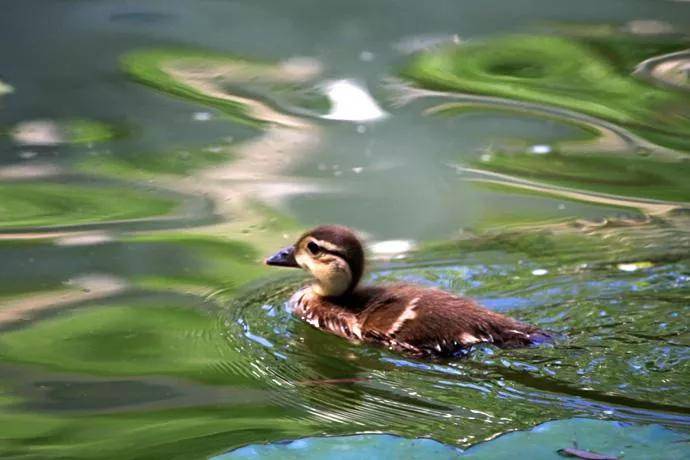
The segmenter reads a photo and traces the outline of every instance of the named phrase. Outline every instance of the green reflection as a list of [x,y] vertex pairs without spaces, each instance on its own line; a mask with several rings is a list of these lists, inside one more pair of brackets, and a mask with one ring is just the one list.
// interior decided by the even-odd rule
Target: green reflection
[[[687,233],[687,222],[662,221],[657,227],[636,222],[636,228],[571,231],[570,223],[522,232],[487,235],[424,246],[418,254],[373,270],[372,278],[417,281],[477,297],[490,306],[565,335],[554,348],[503,351],[479,349],[470,359],[451,363],[412,362],[374,347],[352,344],[320,332],[287,314],[283,303],[299,285],[291,279],[242,287],[263,275],[258,242],[275,244],[285,229],[296,230],[284,216],[273,215],[246,200],[233,230],[256,247],[221,239],[228,227],[193,230],[218,236],[162,233],[128,236],[116,243],[85,244],[62,252],[49,262],[48,250],[36,258],[44,277],[26,273],[22,284],[7,279],[1,283],[6,291],[21,286],[29,301],[39,285],[60,286],[62,279],[88,272],[110,272],[127,280],[127,292],[115,298],[56,308],[48,315],[25,319],[0,334],[0,361],[47,374],[15,385],[0,382],[0,431],[1,456],[69,457],[202,457],[241,445],[323,433],[334,434],[378,430],[413,436],[435,436],[462,446],[551,418],[577,415],[602,416],[604,409],[614,417],[677,420],[687,425],[687,344],[681,341],[686,329]],[[525,49],[491,62],[469,59],[467,65],[486,66],[499,82],[477,91],[560,105],[626,124],[654,141],[668,135],[671,146],[686,129],[685,121],[664,122],[652,117],[667,104],[669,91],[653,89],[649,102],[639,94],[643,85],[625,76],[632,63],[657,49],[610,48],[622,60],[575,69],[569,59],[589,59],[601,50],[550,36],[537,43],[501,44]],[[609,156],[575,157],[558,152],[544,156],[497,153],[480,167],[558,185],[615,194],[677,200],[687,199],[689,187],[681,181],[688,171],[684,164]],[[128,74],[156,89],[217,108],[238,119],[253,123],[242,100],[216,89],[232,86],[227,79],[217,86],[205,86],[219,68],[251,75],[276,69],[223,56],[177,50],[135,52],[122,58]],[[0,210],[31,226],[64,218],[64,223],[120,218],[120,211],[152,215],[151,194],[113,188],[64,187],[52,183],[43,194],[20,188],[13,200],[0,200]],[[93,393],[85,393],[68,408],[44,402],[52,395],[40,392],[54,376],[73,380],[72,397],[84,381],[131,378],[165,379],[175,393],[195,384],[190,400],[172,399],[139,406],[125,392],[126,409],[83,409]],[[82,169],[132,180],[167,174],[179,176],[226,159],[224,153],[203,150],[96,157],[83,162]],[[553,215],[533,201],[534,210],[483,209],[486,225],[513,226]],[[74,136],[88,142],[101,136],[93,126],[82,126]],[[581,70],[585,74],[566,84],[566,75]],[[223,192],[223,197],[241,187],[233,182]],[[168,212],[173,203],[165,201],[157,212]],[[321,108],[323,99],[313,99],[312,107]],[[672,131],[647,133],[649,127]],[[95,262],[74,268],[83,259]],[[474,82],[471,72],[462,83]],[[286,83],[285,92],[298,89]]]
[[551,36],[516,35],[472,42],[420,54],[413,59],[403,71],[403,75],[426,87],[480,94],[540,103],[574,110],[622,125],[652,142],[668,147],[690,150],[688,135],[690,128],[689,108],[690,98],[687,94],[660,87],[652,86],[632,77],[630,73],[643,57],[651,57],[661,49],[681,50],[688,45],[682,41],[666,46],[645,45],[644,39],[633,37],[599,37],[596,42],[583,39]]
[[177,203],[173,200],[142,191],[106,186],[93,187],[74,184],[44,183],[0,183],[0,228],[40,226],[74,225],[86,223],[105,222],[163,215],[173,211]]
[[[184,394],[189,381],[194,385],[193,409],[183,400],[162,398],[168,393],[158,392],[152,406],[84,410],[95,390],[59,410],[43,397],[19,397],[26,383],[1,383],[0,420],[17,420],[10,430],[0,434],[3,453],[40,456],[48,451],[70,457],[119,456],[206,456],[251,443],[322,434],[341,434],[377,430],[410,437],[431,436],[450,444],[466,447],[506,431],[529,428],[548,419],[585,415],[598,418],[607,409],[614,418],[650,420],[665,414],[685,422],[688,354],[683,342],[685,307],[682,276],[688,276],[686,222],[681,214],[676,221],[627,227],[605,226],[586,233],[568,226],[528,231],[485,235],[427,246],[403,260],[372,270],[377,283],[387,279],[418,281],[476,297],[489,306],[563,334],[555,346],[516,350],[477,350],[469,359],[450,362],[417,362],[371,346],[353,344],[321,332],[290,316],[283,304],[300,283],[295,278],[247,283],[261,274],[253,248],[238,243],[188,235],[152,234],[128,240],[128,247],[147,260],[158,258],[145,245],[160,248],[160,265],[128,276],[136,285],[192,292],[187,286],[210,286],[224,291],[205,303],[194,296],[142,293],[81,306],[0,334],[0,361],[48,373],[30,382],[50,381],[52,373],[80,384],[83,379],[164,378],[173,393]],[[550,427],[543,444],[562,442],[561,434],[580,426]],[[637,262],[635,271],[621,270],[617,264]],[[142,398],[123,396],[123,401],[140,404]],[[598,441],[581,448],[602,449]],[[476,449],[491,449],[489,443]]]
[[151,153],[147,152],[124,152],[116,156],[110,155],[91,156],[79,162],[77,166],[79,170],[93,174],[100,174],[111,177],[116,177],[129,180],[146,178],[164,174],[179,176],[184,176],[196,170],[227,162],[233,158],[232,154],[228,152],[228,148],[211,148],[188,150],[175,150],[168,152]]
[[202,78],[208,78],[207,71],[213,73],[214,67],[233,66],[242,66],[261,67],[266,65],[252,63],[232,56],[217,54],[206,51],[195,51],[187,49],[146,49],[129,52],[121,58],[122,69],[138,81],[154,88],[189,100],[198,102],[221,110],[236,121],[253,124],[257,123],[248,114],[245,105],[234,99],[220,96],[216,94],[209,94],[190,84],[188,79],[187,84],[178,76],[173,76],[171,70],[178,66],[192,71]]
[[215,237],[201,235],[171,234],[162,235],[145,235],[131,239],[129,244],[147,244],[158,245],[162,251],[182,251],[187,259],[186,265],[178,265],[174,273],[147,274],[136,277],[138,284],[150,288],[185,291],[191,287],[204,288],[208,294],[219,290],[226,294],[232,294],[235,290],[265,273],[266,269],[259,263],[260,257],[253,247],[245,243],[225,240]]
[[668,162],[651,159],[618,155],[572,155],[556,153],[541,155],[526,153],[497,153],[485,161],[477,161],[473,164],[479,168],[508,175],[537,180],[542,183],[628,197],[645,198],[682,202],[690,200],[690,162]]
[[60,371],[84,372],[94,375],[163,375],[184,376],[206,381],[219,380],[225,383],[237,383],[241,378],[213,370],[213,364],[226,359],[236,360],[232,350],[222,348],[223,339],[215,330],[213,318],[203,312],[183,308],[179,305],[172,305],[170,300],[161,299],[157,301],[141,302],[66,312],[57,317],[42,321],[32,327],[4,333],[0,339],[1,348],[0,355],[4,361],[37,364]]
[[4,457],[20,456],[24,458],[113,458],[117,457],[138,458],[173,458],[181,456],[188,458],[205,458],[234,446],[239,446],[247,442],[260,442],[267,435],[274,439],[299,436],[301,432],[313,429],[309,424],[267,403],[262,406],[246,405],[241,400],[202,408],[159,410],[120,414],[96,414],[85,416],[26,413],[13,410],[4,413],[0,405],[0,422],[4,428],[0,436],[0,448]]
[[65,129],[67,133],[67,138],[69,142],[77,144],[88,144],[96,142],[100,142],[114,138],[116,135],[115,129],[103,123],[92,120],[82,119],[76,119],[65,123]]
[[62,120],[31,120],[18,123],[8,132],[16,143],[22,145],[56,145],[65,143],[70,144],[92,144],[98,142],[103,142],[115,138],[119,133],[115,127],[99,121],[82,118]]
[[[300,107],[300,110],[323,110],[329,103],[321,91],[305,86],[306,82],[312,81],[322,70],[319,61],[307,58],[296,58],[271,63],[203,50],[181,49],[142,49],[129,52],[121,57],[122,68],[131,78],[156,89],[192,101],[219,109],[235,121],[258,127],[266,127],[265,122],[290,125],[302,124],[303,120],[296,121],[290,115],[276,111],[271,105]],[[262,99],[270,100],[271,104],[264,103]]]
[[2,81],[0,81],[0,96],[13,92],[13,87],[8,84],[7,84]]

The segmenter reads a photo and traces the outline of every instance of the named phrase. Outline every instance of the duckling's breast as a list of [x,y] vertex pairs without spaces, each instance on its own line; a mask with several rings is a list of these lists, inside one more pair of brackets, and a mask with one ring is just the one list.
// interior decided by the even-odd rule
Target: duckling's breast
[[294,314],[306,322],[315,327],[351,340],[362,340],[361,326],[357,315],[352,312],[340,307],[317,295],[312,291],[311,287],[306,287],[293,294],[288,303],[288,304]]

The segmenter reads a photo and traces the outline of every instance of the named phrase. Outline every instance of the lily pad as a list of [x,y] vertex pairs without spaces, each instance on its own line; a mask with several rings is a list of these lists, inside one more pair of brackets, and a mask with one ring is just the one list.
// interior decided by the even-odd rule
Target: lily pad
[[362,435],[331,437],[315,437],[299,439],[294,441],[271,444],[246,446],[214,458],[218,460],[251,459],[259,459],[266,460],[275,459],[286,460],[307,458],[314,459],[326,459],[357,460],[365,458],[376,458],[382,460],[391,459],[416,458],[455,459],[461,454],[460,450],[431,439],[409,439],[391,435],[366,434]]
[[623,457],[627,460],[649,460],[653,459],[686,458],[690,455],[690,446],[688,437],[658,425],[638,425],[611,421],[574,418],[547,422],[537,426],[531,430],[509,433],[487,442],[476,445],[466,450],[463,456],[469,459],[483,460],[513,458],[558,459],[563,458],[557,453],[561,449],[575,447],[579,450],[617,457]]
[[575,443],[579,450],[614,457],[623,457],[627,460],[646,459],[688,458],[690,451],[687,437],[658,425],[638,425],[609,421],[575,418],[548,422],[537,426],[531,430],[510,433],[472,447],[464,451],[431,439],[409,439],[386,434],[373,434],[332,437],[314,437],[279,443],[251,445],[240,448],[214,458],[218,460],[251,459],[329,459],[333,458],[346,459],[375,458],[380,459],[462,458],[484,460],[515,458],[561,459],[558,450],[572,448]]

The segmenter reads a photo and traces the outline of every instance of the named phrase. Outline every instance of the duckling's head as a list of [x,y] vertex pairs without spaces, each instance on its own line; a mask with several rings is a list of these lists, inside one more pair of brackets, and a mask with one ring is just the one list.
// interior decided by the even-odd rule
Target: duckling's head
[[335,225],[323,225],[315,228],[303,234],[294,245],[282,249],[264,261],[268,265],[304,268],[316,279],[312,289],[318,295],[326,297],[336,297],[351,292],[357,285],[362,275],[364,267],[364,252],[360,241],[353,231],[346,227]]

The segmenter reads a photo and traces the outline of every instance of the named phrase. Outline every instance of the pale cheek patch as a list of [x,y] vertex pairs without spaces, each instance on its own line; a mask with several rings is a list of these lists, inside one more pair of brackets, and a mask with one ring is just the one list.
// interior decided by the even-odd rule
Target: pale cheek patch
[[295,260],[299,266],[303,269],[310,271],[311,271],[311,259],[308,257],[300,253],[299,253],[295,255]]
[[313,259],[305,254],[301,254],[296,257],[297,264],[305,268],[313,275],[317,282],[314,287],[314,291],[319,295],[324,296],[337,296],[342,294],[349,288],[352,278],[350,270],[347,264],[341,258],[333,256],[322,257],[321,259]]

